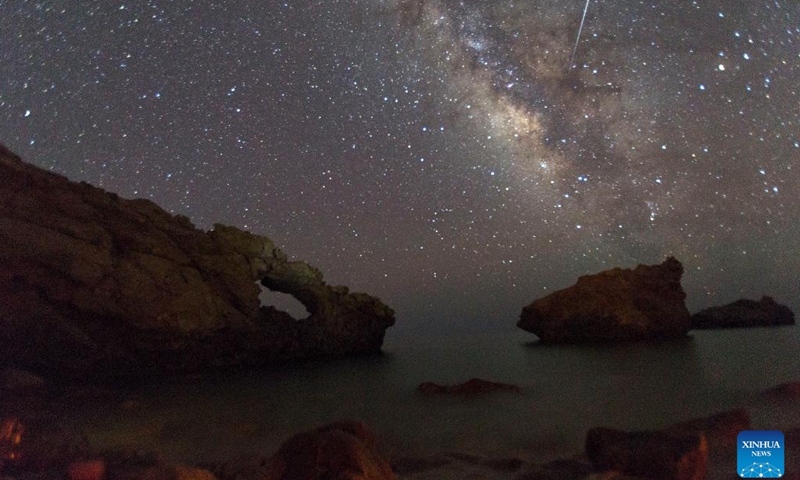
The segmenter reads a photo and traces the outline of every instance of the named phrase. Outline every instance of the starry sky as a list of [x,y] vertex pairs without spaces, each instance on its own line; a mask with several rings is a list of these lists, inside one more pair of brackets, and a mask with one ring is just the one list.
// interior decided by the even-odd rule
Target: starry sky
[[[800,2],[781,0],[690,0],[682,1],[584,0],[355,0],[232,2],[178,0],[61,2],[10,0],[0,3],[0,140],[33,164],[129,197],[149,198],[171,212],[189,216],[200,229],[225,222],[272,238],[289,256],[320,266],[329,281],[378,295],[398,312],[396,331],[421,333],[513,328],[522,305],[574,282],[578,275],[677,257],[686,266],[683,281],[690,310],[768,293],[800,313]],[[575,49],[584,7],[587,15]]]

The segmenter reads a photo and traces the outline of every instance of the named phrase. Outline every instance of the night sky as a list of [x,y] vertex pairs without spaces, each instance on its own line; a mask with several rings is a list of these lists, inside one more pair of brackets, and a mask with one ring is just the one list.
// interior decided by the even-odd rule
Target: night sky
[[171,212],[185,214],[201,229],[223,222],[271,237],[289,256],[320,266],[328,280],[377,295],[397,310],[399,331],[426,332],[512,328],[523,304],[574,282],[577,276],[617,266],[657,263],[672,254],[685,264],[684,285],[690,310],[768,293],[800,314],[800,5],[797,1],[669,1],[595,0],[590,2],[573,63],[569,64],[585,5],[583,0],[354,0],[234,2],[150,1],[33,2],[0,1],[0,140],[28,161],[73,179],[86,181],[129,198],[147,197]]

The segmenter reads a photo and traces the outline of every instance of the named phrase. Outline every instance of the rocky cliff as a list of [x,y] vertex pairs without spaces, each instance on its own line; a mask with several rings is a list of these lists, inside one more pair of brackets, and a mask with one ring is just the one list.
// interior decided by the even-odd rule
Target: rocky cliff
[[[269,239],[219,224],[207,233],[195,228],[186,216],[173,216],[148,200],[126,200],[85,183],[77,183],[22,162],[18,157],[0,145],[0,364],[18,365],[41,372],[105,378],[197,372],[234,367],[245,367],[306,357],[380,351],[386,329],[394,323],[393,311],[374,297],[360,293],[349,293],[347,287],[326,285],[320,271],[302,262],[291,262]],[[259,304],[259,281],[270,289],[295,296],[311,314],[306,320],[296,320],[285,313]]]

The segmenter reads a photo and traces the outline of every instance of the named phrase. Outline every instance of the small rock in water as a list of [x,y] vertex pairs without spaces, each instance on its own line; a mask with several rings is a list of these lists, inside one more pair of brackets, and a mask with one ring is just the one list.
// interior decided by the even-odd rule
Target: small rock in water
[[786,306],[779,304],[771,297],[765,296],[759,301],[741,299],[727,305],[708,308],[700,311],[691,316],[692,329],[739,328],[746,328],[785,325],[795,325],[794,313]]
[[788,382],[769,389],[763,392],[762,395],[768,398],[776,400],[800,400],[800,382]]
[[495,382],[473,378],[459,385],[447,386],[441,385],[431,382],[425,382],[419,385],[417,390],[422,393],[428,395],[434,395],[447,394],[468,396],[483,395],[495,392],[511,392],[520,393],[520,388],[515,385]]

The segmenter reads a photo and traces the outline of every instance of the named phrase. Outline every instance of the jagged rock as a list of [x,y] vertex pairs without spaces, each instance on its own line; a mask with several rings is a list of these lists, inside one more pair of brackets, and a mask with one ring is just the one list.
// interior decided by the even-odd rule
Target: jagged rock
[[691,316],[691,329],[740,328],[786,325],[795,325],[794,313],[786,306],[777,303],[770,297],[764,295],[760,301],[741,299],[727,305],[707,308],[696,313]]
[[671,256],[661,264],[650,266],[639,265],[634,270],[617,268],[592,275],[580,277],[575,285],[538,299],[523,309],[517,326],[538,336],[541,341],[549,343],[571,343],[669,338],[685,336],[689,329],[689,313],[684,303],[685,295],[680,283],[683,268],[680,262]]
[[[0,364],[17,365],[34,371],[94,379],[173,374],[254,365],[305,357],[379,351],[387,328],[395,323],[393,311],[374,297],[325,284],[320,271],[302,262],[290,262],[270,239],[218,224],[209,233],[196,229],[186,217],[169,214],[147,199],[127,200],[84,183],[79,184],[27,164],[6,149],[0,148],[0,313]],[[259,305],[257,280],[271,289],[295,296],[311,314],[306,320],[295,320],[286,313]]]
[[595,469],[603,471],[613,470],[629,475],[655,479],[684,480],[705,480],[708,467],[708,448],[705,436],[701,433],[674,434],[663,432],[628,432],[604,428],[594,428],[587,433],[586,452]]
[[494,382],[473,378],[459,385],[447,386],[441,385],[431,382],[424,382],[418,386],[418,391],[427,395],[435,395],[446,394],[468,396],[482,395],[495,392],[520,392],[520,388],[515,385]]
[[290,480],[294,479],[315,480],[331,479],[348,480],[392,480],[396,478],[389,464],[379,451],[376,437],[366,425],[360,422],[346,421],[329,424],[311,431],[297,434],[285,442],[271,460],[269,471],[263,478],[267,480]]

